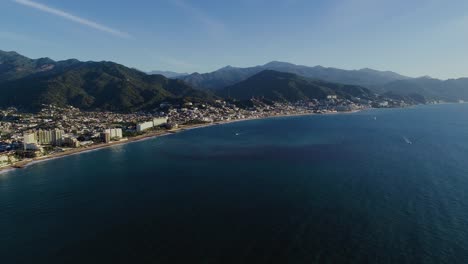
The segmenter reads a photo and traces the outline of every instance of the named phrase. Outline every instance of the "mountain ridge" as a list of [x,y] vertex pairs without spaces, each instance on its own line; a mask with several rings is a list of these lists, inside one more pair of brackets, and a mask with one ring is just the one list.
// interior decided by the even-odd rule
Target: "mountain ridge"
[[350,84],[355,85],[365,86],[369,88],[397,80],[409,79],[410,78],[391,71],[379,71],[366,68],[359,70],[345,70],[334,68],[329,68],[321,66],[311,66],[298,65],[287,62],[276,61],[272,61],[262,65],[244,68],[228,66],[224,67],[212,72],[206,73],[196,73],[179,78],[199,89],[208,89],[215,90],[223,88],[244,80],[264,70],[273,70],[283,72],[292,73],[309,78],[320,79],[325,81]]
[[154,71],[151,71],[146,73],[150,75],[154,75],[156,74],[165,76],[167,78],[174,78],[183,77],[189,75],[189,73],[182,73],[170,71],[152,70]]
[[187,100],[204,102],[214,100],[215,96],[207,92],[196,90],[181,80],[169,79],[161,75],[149,75],[135,69],[128,68],[123,65],[108,61],[94,62],[82,62],[74,59],[56,62],[45,58],[33,60],[18,54],[2,52],[0,56],[0,90],[9,90],[0,97],[0,106],[6,107],[13,106],[30,111],[38,110],[42,104],[54,104],[60,106],[71,105],[86,110],[106,110],[123,112],[154,109],[163,101],[171,101],[175,102]]
[[348,99],[352,99],[358,97],[362,99],[369,99],[377,97],[373,92],[366,88],[358,86],[334,83],[327,82],[320,80],[313,80],[291,73],[287,73],[270,70],[265,70],[252,76],[245,80],[217,91],[217,94],[223,97],[231,98],[239,100],[247,100],[253,98],[263,98],[274,101],[283,101],[291,102],[304,101],[316,99],[326,99],[328,95],[336,95]]
[[[279,77],[288,78],[284,73],[294,74],[295,76],[288,75],[295,84],[310,86],[312,81],[325,83],[325,89],[330,85],[355,86],[368,89],[372,92],[397,98],[411,98],[418,102],[422,102],[438,100],[449,101],[468,100],[468,78],[441,80],[428,77],[410,78],[391,71],[379,71],[368,68],[357,70],[344,70],[319,66],[312,67],[277,61],[272,61],[263,65],[245,68],[235,67],[229,65],[210,73],[195,73],[185,76],[170,78],[157,74],[150,74],[109,61],[96,62],[92,61],[83,62],[76,59],[57,61],[47,58],[31,59],[13,51],[8,52],[0,50],[0,89],[5,91],[0,98],[0,106],[17,106],[27,108],[37,108],[41,103],[69,104],[87,110],[96,109],[118,111],[136,111],[155,107],[159,102],[189,100],[204,102],[211,101],[216,97],[211,91],[221,94],[227,86],[232,90],[245,85],[244,81],[264,71],[272,71]],[[276,87],[286,99],[290,94],[285,90]],[[283,82],[286,88],[294,91],[295,87]],[[293,98],[309,97],[296,95]],[[275,87],[270,83],[270,87]]]

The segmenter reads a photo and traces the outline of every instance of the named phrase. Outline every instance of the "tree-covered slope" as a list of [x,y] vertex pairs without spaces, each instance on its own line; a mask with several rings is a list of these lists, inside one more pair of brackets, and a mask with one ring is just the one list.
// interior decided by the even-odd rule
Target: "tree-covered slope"
[[330,95],[337,95],[344,98],[360,97],[363,98],[373,98],[374,94],[368,89],[358,86],[333,83],[317,80],[311,80],[295,74],[281,72],[269,70],[265,70],[251,77],[246,80],[218,91],[220,96],[242,100],[253,98],[263,98],[275,101],[284,101],[293,102],[302,100],[319,99],[323,99]]
[[142,72],[111,62],[77,62],[58,71],[51,71],[46,74],[39,72],[11,81],[0,83],[0,89],[3,95],[0,99],[0,106],[14,106],[30,110],[38,109],[42,104],[70,105],[87,110],[131,111],[154,108],[162,101],[190,100],[201,101],[211,100],[213,96],[208,93],[192,89],[190,86],[179,80],[168,79],[161,75],[148,75]]
[[35,74],[48,74],[60,71],[66,68],[75,64],[79,63],[79,61],[74,59],[63,61],[57,62],[49,58],[31,59],[21,55],[15,52],[8,52],[0,50],[0,82],[10,81],[19,79]]

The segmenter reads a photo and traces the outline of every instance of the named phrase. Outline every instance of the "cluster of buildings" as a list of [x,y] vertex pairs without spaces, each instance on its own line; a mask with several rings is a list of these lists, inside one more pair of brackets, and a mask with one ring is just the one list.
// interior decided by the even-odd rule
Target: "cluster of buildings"
[[383,99],[379,101],[371,101],[359,98],[347,99],[330,94],[326,99],[318,100],[302,101],[294,103],[278,102],[270,102],[260,99],[252,99],[246,104],[221,100],[216,101],[210,104],[196,104],[188,102],[181,105],[173,105],[169,103],[164,103],[158,108],[150,112],[120,113],[110,112],[85,112],[71,106],[61,107],[50,105],[44,105],[42,110],[36,114],[22,113],[13,108],[0,110],[0,167],[22,158],[22,154],[46,155],[58,151],[64,151],[68,148],[77,148],[116,141],[146,133],[154,130],[167,129],[195,124],[259,118],[282,115],[352,111],[379,106],[383,107],[398,106],[398,102],[389,102]]
[[80,148],[123,140],[127,137],[135,136],[165,125],[169,120],[164,114],[156,113],[139,112],[126,114],[110,112],[85,112],[73,107],[59,107],[45,104],[42,110],[34,114],[21,112],[14,108],[0,110],[0,167],[7,165],[22,159],[52,154],[66,151],[71,148]]
[[40,150],[40,145],[60,146],[65,142],[63,137],[64,131],[59,129],[45,130],[40,129],[38,130],[30,130],[23,132],[23,148],[25,151],[30,150]]

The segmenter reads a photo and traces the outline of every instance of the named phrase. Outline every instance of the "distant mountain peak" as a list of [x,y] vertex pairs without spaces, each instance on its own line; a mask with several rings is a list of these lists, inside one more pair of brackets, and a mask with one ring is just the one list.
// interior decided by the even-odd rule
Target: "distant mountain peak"
[[424,75],[424,76],[419,77],[419,79],[434,79],[432,77],[428,75]]
[[150,75],[156,75],[156,74],[165,76],[167,78],[176,78],[186,76],[190,74],[186,73],[181,73],[170,71],[162,71],[157,70],[153,71],[147,73]]
[[226,66],[221,68],[216,71],[223,71],[236,69],[238,67],[234,67],[230,65],[228,65]]
[[296,66],[296,65],[291,63],[279,61],[273,61],[269,62],[262,66],[267,67],[277,67],[292,66]]
[[17,53],[18,52],[12,51],[6,51],[0,50],[0,56],[1,54],[16,55],[21,55]]

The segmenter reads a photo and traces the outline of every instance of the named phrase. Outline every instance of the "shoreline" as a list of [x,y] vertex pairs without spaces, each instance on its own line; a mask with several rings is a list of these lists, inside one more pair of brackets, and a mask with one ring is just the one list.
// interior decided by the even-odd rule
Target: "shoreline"
[[73,149],[62,152],[40,157],[19,161],[13,164],[2,167],[0,167],[0,174],[18,170],[35,164],[51,160],[62,158],[69,156],[81,154],[115,146],[137,142],[179,133],[184,131],[213,126],[255,120],[286,117],[293,117],[313,115],[323,115],[346,114],[350,114],[362,111],[363,110],[352,110],[354,111],[338,112],[333,112],[320,114],[316,113],[303,113],[291,114],[275,115],[256,118],[250,118],[240,119],[221,121],[203,124],[183,125],[176,129],[160,131],[156,131],[119,141],[111,142],[106,144],[104,143],[82,148]]

